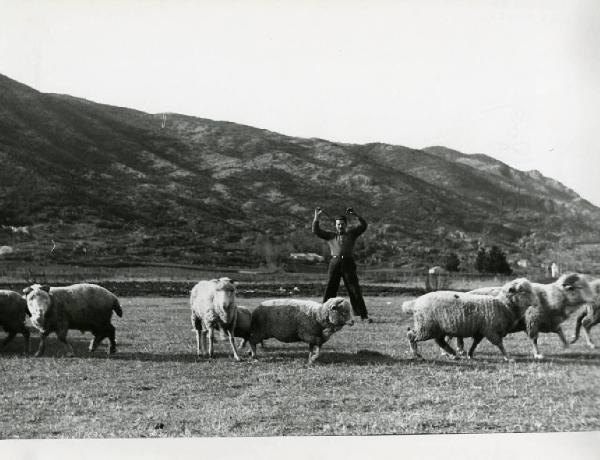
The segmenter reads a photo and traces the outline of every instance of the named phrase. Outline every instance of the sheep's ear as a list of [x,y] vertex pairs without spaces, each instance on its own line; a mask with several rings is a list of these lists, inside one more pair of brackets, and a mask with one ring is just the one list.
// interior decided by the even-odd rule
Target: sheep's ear
[[25,294],[25,296],[33,290],[31,287],[32,286],[29,286],[25,288],[21,291]]
[[48,285],[41,285],[40,288],[41,289],[47,292],[49,292],[50,288],[50,286]]

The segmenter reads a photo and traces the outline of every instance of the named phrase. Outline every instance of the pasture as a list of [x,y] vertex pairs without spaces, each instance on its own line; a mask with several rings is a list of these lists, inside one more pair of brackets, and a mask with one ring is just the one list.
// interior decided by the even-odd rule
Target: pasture
[[[283,344],[271,339],[264,350],[258,347],[259,361],[233,362],[227,342],[216,343],[216,359],[196,358],[187,297],[121,297],[125,317],[112,319],[117,331],[118,353],[106,358],[107,342],[92,355],[86,350],[92,335],[71,330],[69,335],[77,357],[64,358],[64,349],[51,334],[44,358],[24,357],[21,336],[0,352],[2,391],[0,395],[0,438],[97,438],[314,435],[345,435],[583,431],[600,430],[600,353],[585,347],[583,339],[564,351],[555,335],[543,334],[539,342],[546,360],[534,363],[525,333],[509,335],[504,344],[516,363],[504,363],[498,350],[485,341],[479,346],[475,360],[449,361],[432,341],[419,345],[426,361],[414,361],[409,353],[405,330],[411,318],[401,313],[401,304],[411,296],[365,297],[374,324],[360,323],[340,330],[323,348],[318,362],[311,367],[306,364],[308,350],[305,344]],[[238,305],[255,306],[263,299],[238,297]],[[569,337],[572,333],[573,317],[564,326]],[[33,332],[32,349],[38,346],[38,334]]]

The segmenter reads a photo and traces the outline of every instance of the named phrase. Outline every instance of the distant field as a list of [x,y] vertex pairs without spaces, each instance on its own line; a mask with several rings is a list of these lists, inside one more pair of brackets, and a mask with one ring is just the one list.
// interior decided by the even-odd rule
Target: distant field
[[[582,340],[567,350],[562,350],[556,337],[544,334],[539,345],[548,358],[542,362],[534,362],[524,333],[509,336],[505,342],[507,350],[516,358],[516,363],[506,365],[496,349],[484,341],[478,350],[478,360],[453,362],[441,357],[436,344],[425,342],[421,347],[427,361],[412,361],[405,334],[409,319],[401,314],[400,305],[408,296],[366,297],[374,323],[344,328],[324,346],[319,363],[306,366],[307,348],[304,344],[282,344],[270,339],[265,350],[259,349],[260,361],[235,363],[225,342],[217,344],[217,357],[211,361],[194,356],[195,341],[189,319],[189,308],[185,297],[123,297],[124,317],[113,319],[117,330],[118,354],[106,359],[106,343],[92,356],[86,351],[91,335],[69,332],[77,357],[68,359],[52,334],[45,358],[24,357],[21,353],[22,341],[20,337],[0,353],[2,388],[0,395],[0,438],[133,437],[331,435],[569,431],[600,430],[600,352],[587,349]],[[262,298],[241,298],[238,304],[257,305]],[[572,319],[564,326],[571,335]],[[33,346],[39,341],[34,333]]]

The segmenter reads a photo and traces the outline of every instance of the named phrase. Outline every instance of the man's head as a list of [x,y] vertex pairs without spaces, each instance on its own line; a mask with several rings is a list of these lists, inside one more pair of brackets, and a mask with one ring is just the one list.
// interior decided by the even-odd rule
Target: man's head
[[347,225],[347,220],[345,215],[340,215],[342,216],[337,216],[335,219],[335,226],[337,233],[341,234],[345,233]]

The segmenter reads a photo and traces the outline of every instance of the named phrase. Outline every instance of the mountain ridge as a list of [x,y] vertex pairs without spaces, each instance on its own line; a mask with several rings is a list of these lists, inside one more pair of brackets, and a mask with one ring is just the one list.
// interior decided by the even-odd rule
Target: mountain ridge
[[[535,172],[520,171],[485,154],[467,154],[438,145],[419,149],[383,143],[354,144],[290,136],[247,125],[171,113],[149,114],[138,110],[107,105],[68,95],[43,93],[0,75],[0,183],[0,223],[4,228],[25,225],[32,227],[30,237],[0,232],[4,244],[15,248],[10,258],[71,261],[94,257],[248,265],[283,262],[288,252],[326,252],[321,242],[309,232],[313,208],[318,205],[335,215],[351,204],[372,223],[356,250],[361,263],[422,266],[438,262],[448,251],[460,254],[467,267],[478,245],[500,244],[510,256],[546,260],[574,241],[599,239],[600,210],[558,181]],[[43,242],[60,239],[60,247],[50,255],[40,250]],[[536,254],[525,246],[531,238],[547,248]]]

